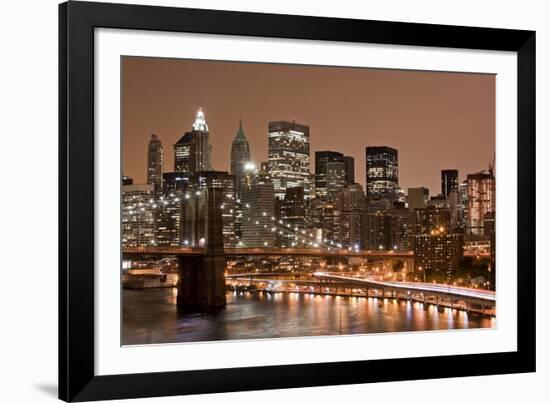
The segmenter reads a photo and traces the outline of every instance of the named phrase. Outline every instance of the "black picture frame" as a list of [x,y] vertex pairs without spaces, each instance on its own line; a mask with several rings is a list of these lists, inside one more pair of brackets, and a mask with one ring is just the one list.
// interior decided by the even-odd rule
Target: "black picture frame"
[[[535,32],[516,30],[327,18],[116,4],[79,2],[59,4],[59,398],[66,401],[83,401],[314,386],[528,372],[535,370]],[[289,365],[96,376],[94,370],[94,28],[111,28],[335,41],[508,51],[517,52],[518,171],[517,306],[517,352],[512,352]]]

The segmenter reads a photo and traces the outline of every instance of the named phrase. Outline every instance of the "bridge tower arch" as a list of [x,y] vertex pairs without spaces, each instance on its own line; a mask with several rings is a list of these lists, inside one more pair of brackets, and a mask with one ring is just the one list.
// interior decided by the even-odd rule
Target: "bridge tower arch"
[[[195,242],[204,243],[204,254],[200,256],[179,256],[179,278],[177,300],[178,309],[184,312],[214,312],[224,308],[226,304],[225,291],[225,279],[224,274],[226,263],[223,241],[223,227],[221,206],[223,202],[223,189],[210,187],[188,200],[185,204],[182,219],[194,225],[188,226],[193,228]],[[200,239],[197,234],[203,235]]]

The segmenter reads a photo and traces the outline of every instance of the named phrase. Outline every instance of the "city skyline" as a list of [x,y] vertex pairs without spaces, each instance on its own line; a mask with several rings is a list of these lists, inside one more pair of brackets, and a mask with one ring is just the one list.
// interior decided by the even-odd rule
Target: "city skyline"
[[[387,145],[399,149],[399,186],[405,190],[409,187],[428,186],[431,196],[440,192],[440,169],[457,168],[461,182],[467,174],[486,169],[494,154],[494,77],[488,75],[398,71],[345,68],[193,61],[135,58],[123,58],[123,174],[133,177],[136,183],[146,183],[146,167],[144,153],[152,133],[156,134],[162,142],[165,154],[163,172],[171,172],[173,164],[173,146],[184,133],[190,130],[198,108],[202,106],[209,126],[212,149],[212,169],[229,172],[231,145],[242,118],[244,131],[250,144],[252,161],[258,165],[267,159],[268,120],[293,119],[309,126],[311,139],[310,166],[313,174],[315,151],[338,151],[355,158],[356,182],[365,187],[365,147],[376,145]],[[357,91],[350,91],[346,105],[337,107],[341,91],[336,89],[330,93],[337,99],[323,100],[319,109],[334,107],[335,113],[345,106],[343,113],[311,119],[316,108],[304,103],[298,110],[309,111],[296,116],[287,116],[292,106],[280,105],[280,114],[266,110],[268,102],[256,102],[256,107],[244,105],[253,104],[252,86],[258,86],[258,82],[245,86],[240,94],[230,90],[241,81],[244,73],[257,72],[248,78],[253,82],[258,80],[258,69],[269,83],[259,87],[269,87],[277,83],[283,85],[279,91],[284,94],[287,87],[304,88],[295,81],[306,73],[318,77],[328,75],[344,84],[343,77],[360,75],[372,89],[381,89],[380,81],[385,82],[387,90],[394,95],[402,93],[394,109],[394,115],[403,115],[403,103],[420,113],[405,135],[397,130],[394,119],[388,120],[388,128],[358,139],[348,133],[361,125],[367,133],[382,123],[352,113],[358,106],[350,100],[358,96]],[[437,100],[452,87],[456,89],[453,114],[448,110],[450,105],[436,107]],[[434,127],[448,126],[451,133],[470,125],[471,130],[460,136],[435,135]],[[416,105],[411,104],[411,88],[423,86],[428,90],[424,96],[415,95]],[[340,87],[332,80],[314,91],[327,93],[331,87]],[[214,92],[212,84],[199,79],[209,74],[220,86]],[[297,103],[309,94],[293,94],[289,104]],[[226,109],[219,109],[227,97],[236,97],[235,102],[226,104]],[[224,80],[212,71],[229,69]],[[389,100],[381,94],[377,94],[381,104],[388,106]],[[187,82],[189,91],[178,94],[178,88]],[[462,143],[470,147],[468,152],[460,152]],[[335,122],[341,125],[340,131],[332,130]],[[365,104],[373,103],[368,94],[365,98]],[[202,85],[188,83],[190,77]],[[425,130],[421,133],[418,125],[424,125]],[[469,137],[476,137],[473,147]],[[431,108],[431,119],[425,116]],[[235,109],[248,109],[241,114]],[[425,148],[424,152],[414,152],[420,148]],[[143,78],[146,70],[150,79]],[[247,99],[239,103],[239,96]],[[215,92],[217,99],[211,99]],[[426,147],[428,139],[432,142]],[[383,131],[388,135],[379,135]]]

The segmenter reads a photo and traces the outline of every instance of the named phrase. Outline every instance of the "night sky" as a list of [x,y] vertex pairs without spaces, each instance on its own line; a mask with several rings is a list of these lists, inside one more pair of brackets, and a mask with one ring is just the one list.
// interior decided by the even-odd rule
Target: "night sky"
[[157,134],[164,145],[164,172],[173,171],[173,145],[186,131],[190,131],[198,107],[202,105],[210,131],[210,141],[213,147],[212,163],[215,170],[229,170],[231,144],[242,116],[244,130],[250,144],[252,160],[256,163],[267,160],[267,122],[271,120],[293,120],[310,126],[311,157],[309,166],[314,173],[314,151],[333,150],[355,157],[356,181],[365,187],[365,146],[386,145],[399,149],[399,184],[402,188],[427,186],[432,196],[440,192],[440,169],[458,168],[461,181],[468,174],[487,168],[495,153],[495,75],[429,72],[341,67],[307,66],[150,58],[124,57],[122,61],[122,142],[123,173],[134,178],[135,183],[145,183],[147,146],[151,133]]

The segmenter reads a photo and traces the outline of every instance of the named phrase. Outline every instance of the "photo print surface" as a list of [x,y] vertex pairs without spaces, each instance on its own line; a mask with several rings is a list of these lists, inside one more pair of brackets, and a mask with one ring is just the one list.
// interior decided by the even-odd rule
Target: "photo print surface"
[[495,75],[484,74],[134,57],[121,57],[121,111],[122,128],[121,229],[122,345],[131,345],[287,337],[331,336],[391,332],[463,330],[496,327],[495,213],[496,209],[495,157]]

